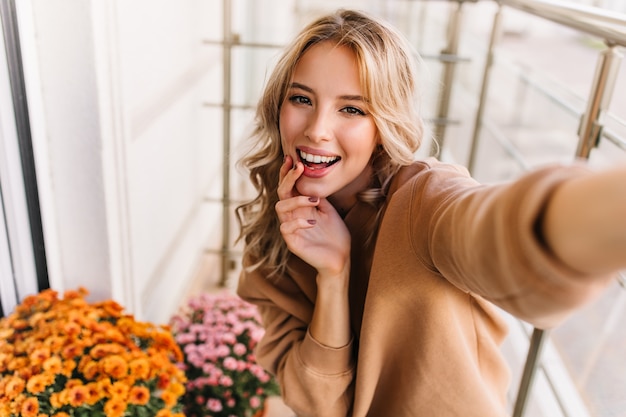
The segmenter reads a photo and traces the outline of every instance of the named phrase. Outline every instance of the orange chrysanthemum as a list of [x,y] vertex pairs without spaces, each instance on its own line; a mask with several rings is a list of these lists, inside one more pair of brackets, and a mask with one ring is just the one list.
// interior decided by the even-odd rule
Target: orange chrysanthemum
[[157,387],[160,389],[164,389],[168,387],[170,383],[170,377],[168,374],[160,373],[158,377]]
[[14,358],[8,362],[7,369],[10,371],[14,371],[25,368],[28,366],[28,359],[24,357],[16,357],[18,358]]
[[110,316],[113,317],[120,317],[123,309],[122,309],[120,305],[110,300],[108,300],[96,305],[100,307]]
[[103,393],[102,392],[99,388],[98,384],[94,382],[92,382],[85,385],[88,395],[88,399],[87,397],[86,403],[90,405],[94,405],[96,403],[103,397]]
[[176,397],[183,395],[185,392],[185,386],[182,384],[177,382],[173,382],[168,388],[168,390],[172,392]]
[[26,385],[27,391],[33,394],[38,394],[44,391],[47,385],[48,385],[55,381],[47,374],[39,374],[31,377],[28,381]]
[[20,378],[16,377],[9,377],[9,381],[6,383],[5,390],[5,395],[10,399],[15,398],[24,391],[25,385],[26,385],[24,380]]
[[36,349],[31,353],[30,358],[31,364],[36,365],[43,364],[43,362],[50,358],[51,354],[50,350],[47,346],[43,346]]
[[108,393],[112,385],[110,378],[106,377],[102,378],[100,378],[96,383],[98,387],[98,390],[102,392]]
[[62,372],[63,368],[61,359],[57,356],[53,356],[44,361],[43,365],[43,369],[48,372],[53,374],[57,374]]
[[61,393],[55,392],[50,395],[50,404],[51,404],[53,408],[61,408],[64,404],[61,397]]
[[84,385],[83,381],[80,379],[69,379],[65,384],[65,388],[68,389],[73,387],[78,386]]
[[83,349],[83,345],[82,347],[81,344],[77,343],[73,343],[64,347],[62,351],[62,357],[65,359],[72,359],[78,356],[82,353]]
[[20,410],[22,417],[37,417],[39,413],[39,403],[36,397],[28,397],[22,404]]
[[[85,364],[82,368],[81,370],[86,379],[91,380],[95,379],[97,375],[99,372],[100,368],[98,363],[90,360],[90,361]],[[87,356],[85,356],[85,358],[90,358]]]
[[86,386],[82,385],[77,385],[67,389],[68,400],[70,405],[75,408],[86,404],[90,397],[89,392]]
[[91,349],[90,354],[92,358],[96,359],[100,359],[110,355],[119,354],[123,353],[125,351],[124,347],[116,343],[99,343]]
[[69,377],[72,373],[73,371],[76,367],[76,363],[74,360],[71,359],[67,360],[63,363],[63,369],[61,373]]
[[177,396],[172,392],[168,390],[166,390],[161,393],[161,398],[164,402],[167,407],[169,408],[173,407],[176,403],[177,399]]
[[121,417],[124,413],[126,411],[127,405],[124,401],[116,398],[112,398],[106,402],[104,408],[105,414],[109,417]]
[[150,370],[151,370],[149,361],[143,358],[132,360],[129,364],[130,372],[135,378],[139,380],[143,380],[147,379],[150,375]]
[[[84,298],[88,291],[80,290],[67,292],[64,299],[59,299],[56,291],[46,290],[35,296],[29,296],[8,316],[0,319],[0,417],[69,417],[68,407],[81,415],[93,414],[122,417],[131,403],[143,415],[156,415],[164,406],[161,401],[150,402],[151,395],[160,395],[161,390],[156,387],[161,380],[156,376],[162,374],[167,382],[185,384],[185,376],[173,360],[181,352],[170,333],[153,324],[137,322],[132,316],[122,314],[123,308],[112,300],[90,305]],[[170,400],[174,411],[182,410],[181,399],[183,392]]]
[[116,355],[111,355],[101,360],[100,365],[101,371],[115,379],[119,379],[127,375],[128,371],[128,364],[122,356]]
[[64,346],[67,339],[67,337],[66,336],[54,335],[50,335],[44,342],[44,344],[49,347],[49,349],[53,352],[57,352]]
[[63,327],[63,332],[69,336],[75,336],[81,333],[81,326],[78,324],[74,322],[67,322]]
[[141,386],[135,386],[130,389],[128,403],[138,405],[143,405],[147,404],[150,398],[150,392],[147,387]]
[[119,381],[114,383],[109,387],[108,392],[113,398],[127,398],[129,390],[129,386],[126,384],[122,382]]

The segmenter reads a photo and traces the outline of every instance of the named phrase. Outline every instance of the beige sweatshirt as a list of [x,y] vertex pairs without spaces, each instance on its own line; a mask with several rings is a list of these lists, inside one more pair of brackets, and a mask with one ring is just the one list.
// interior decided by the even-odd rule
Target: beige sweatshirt
[[585,277],[559,263],[542,243],[536,229],[549,196],[558,184],[586,171],[581,166],[548,168],[527,175],[510,184],[480,185],[463,168],[429,159],[402,169],[392,183],[386,209],[375,245],[364,248],[363,225],[372,220],[374,210],[359,202],[344,219],[352,235],[350,302],[353,342],[339,350],[321,345],[308,332],[316,297],[315,270],[295,256],[289,262],[295,272],[276,281],[268,281],[261,272],[242,273],[237,290],[241,297],[259,306],[267,331],[256,352],[259,362],[277,376],[281,385],[283,400],[301,417],[390,417],[502,417],[507,415],[505,397],[509,382],[509,371],[499,349],[507,330],[492,303],[539,327],[551,327],[558,323],[573,309],[591,299],[605,287],[611,277]]

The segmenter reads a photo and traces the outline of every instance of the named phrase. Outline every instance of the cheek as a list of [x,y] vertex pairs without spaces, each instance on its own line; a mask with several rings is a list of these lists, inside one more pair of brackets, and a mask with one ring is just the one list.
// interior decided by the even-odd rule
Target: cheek
[[379,136],[376,128],[372,126],[360,126],[360,127],[353,129],[347,133],[352,140],[346,141],[346,146],[350,147],[352,152],[355,152],[361,154],[371,154],[380,142]]
[[281,137],[281,141],[283,146],[293,140],[292,138],[296,129],[297,124],[293,112],[288,109],[288,107],[283,106],[280,111],[279,126],[279,130]]

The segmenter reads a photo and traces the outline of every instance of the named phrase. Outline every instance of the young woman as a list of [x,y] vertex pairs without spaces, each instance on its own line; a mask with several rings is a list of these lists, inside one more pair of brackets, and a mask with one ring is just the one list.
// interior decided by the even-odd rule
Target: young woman
[[413,161],[424,132],[416,104],[416,76],[411,48],[393,28],[362,13],[344,10],[312,22],[289,45],[270,77],[258,107],[253,151],[242,160],[259,195],[237,209],[245,244],[244,267],[237,290],[241,297],[259,306],[267,331],[257,350],[259,362],[279,377],[284,401],[300,416],[505,417],[509,374],[498,348],[507,331],[493,304],[544,329],[560,322],[567,314],[599,293],[618,269],[626,267],[626,167],[593,173],[581,164],[540,169],[506,185],[481,186],[461,167],[430,160]]

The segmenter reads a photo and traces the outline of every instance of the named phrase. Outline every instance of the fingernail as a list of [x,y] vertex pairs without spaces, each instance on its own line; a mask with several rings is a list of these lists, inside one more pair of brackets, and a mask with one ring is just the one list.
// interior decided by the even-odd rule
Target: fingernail
[[308,199],[309,201],[314,203],[318,201],[318,197],[309,197]]
[[316,220],[314,219],[308,219],[307,222],[312,225],[315,225],[316,224]]

